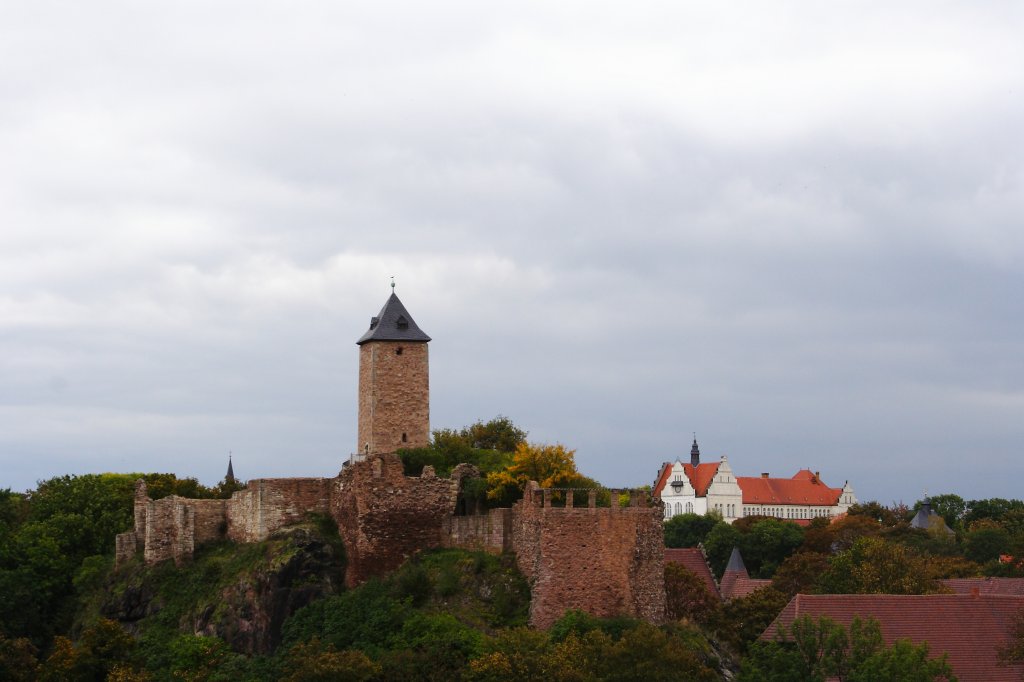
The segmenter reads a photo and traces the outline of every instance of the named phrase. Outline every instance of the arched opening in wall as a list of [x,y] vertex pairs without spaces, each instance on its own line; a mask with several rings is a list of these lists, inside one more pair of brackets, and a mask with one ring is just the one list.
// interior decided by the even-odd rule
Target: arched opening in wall
[[408,442],[407,433],[403,432],[401,438],[401,439],[403,443],[407,443]]

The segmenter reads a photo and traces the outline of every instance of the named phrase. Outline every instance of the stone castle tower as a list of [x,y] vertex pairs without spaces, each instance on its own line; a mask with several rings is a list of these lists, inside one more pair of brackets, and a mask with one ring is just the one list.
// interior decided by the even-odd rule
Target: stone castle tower
[[391,453],[401,448],[423,447],[429,445],[429,396],[428,343],[431,339],[416,324],[393,291],[377,316],[371,318],[369,330],[356,342],[360,347],[358,402],[358,440],[356,452],[361,455]]

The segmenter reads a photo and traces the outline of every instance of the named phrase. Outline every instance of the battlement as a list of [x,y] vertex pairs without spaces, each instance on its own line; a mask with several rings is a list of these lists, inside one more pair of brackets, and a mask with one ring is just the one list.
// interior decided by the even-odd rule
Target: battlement
[[[533,487],[534,483],[524,491],[524,504],[547,509],[560,509],[565,510],[605,508],[626,511],[651,507],[654,499],[646,489],[621,488],[547,488]],[[621,505],[622,496],[628,496],[628,505]],[[582,505],[582,500],[586,500],[586,507]]]

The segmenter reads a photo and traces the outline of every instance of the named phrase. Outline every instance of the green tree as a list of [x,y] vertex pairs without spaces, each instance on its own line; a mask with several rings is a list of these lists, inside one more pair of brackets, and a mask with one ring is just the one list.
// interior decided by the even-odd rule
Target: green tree
[[871,501],[852,505],[847,512],[848,516],[865,516],[874,520],[884,527],[893,527],[910,520],[902,509],[891,508],[883,505],[876,501]]
[[804,532],[801,527],[793,523],[772,518],[766,518],[752,524],[748,532],[741,536],[739,546],[749,573],[756,578],[770,578],[781,563],[801,546],[804,540]]
[[27,638],[7,639],[0,631],[0,680],[7,680],[11,682],[31,682],[37,678],[38,663],[37,659],[38,651]]
[[819,578],[829,567],[829,557],[822,553],[801,551],[788,557],[775,573],[772,579],[772,586],[780,592],[790,597],[800,593],[812,593]]
[[39,679],[44,682],[84,682],[103,681],[116,668],[132,668],[132,659],[136,646],[135,640],[116,622],[106,619],[101,619],[84,630],[77,645],[64,637],[55,637],[52,652],[40,668]]
[[462,429],[459,433],[460,437],[472,448],[510,453],[515,451],[519,445],[526,443],[527,432],[519,428],[507,417],[500,415],[485,423],[480,421]]
[[982,500],[972,500],[967,503],[967,510],[963,518],[963,525],[969,528],[975,523],[984,519],[999,521],[1011,511],[1024,510],[1024,501],[1015,499],[991,498]]
[[382,672],[381,666],[373,662],[363,652],[348,650],[339,652],[331,645],[322,645],[319,640],[315,639],[306,642],[299,643],[289,649],[285,657],[289,676],[282,678],[286,682],[365,682],[377,678]]
[[721,578],[733,548],[740,545],[742,534],[730,524],[722,523],[714,526],[707,535],[704,542],[704,548],[707,554],[709,563],[716,577]]
[[673,620],[687,618],[702,625],[711,623],[721,606],[721,601],[717,594],[712,593],[703,580],[687,568],[677,563],[665,563],[666,616]]
[[999,560],[1000,555],[1009,551],[1011,544],[1011,535],[1003,526],[991,521],[984,520],[976,523],[965,535],[963,548],[965,557],[970,560],[981,563]]
[[664,542],[666,547],[676,548],[695,547],[699,544],[704,542],[711,529],[717,525],[724,523],[719,515],[713,514],[703,515],[690,513],[677,515],[664,522]]
[[1020,663],[1024,663],[1024,609],[1022,609],[1012,618],[1009,637],[998,649],[998,657],[1001,664],[1008,665]]
[[745,652],[748,646],[757,639],[778,615],[789,601],[788,596],[771,587],[762,587],[744,597],[731,600],[723,605],[712,626],[718,637],[740,653]]
[[805,616],[795,620],[789,627],[780,627],[775,641],[755,643],[743,661],[739,682],[814,682],[835,679],[851,682],[921,682],[952,681],[956,679],[944,656],[938,659],[929,658],[927,644],[914,645],[906,641],[898,641],[891,648],[884,645],[878,623],[872,619],[865,622],[855,617],[848,630],[828,617],[816,619]]
[[865,537],[857,540],[851,549],[832,557],[829,568],[822,575],[818,583],[818,590],[822,593],[833,593],[928,594],[946,591],[938,581],[932,568],[930,559],[908,547],[872,537]]

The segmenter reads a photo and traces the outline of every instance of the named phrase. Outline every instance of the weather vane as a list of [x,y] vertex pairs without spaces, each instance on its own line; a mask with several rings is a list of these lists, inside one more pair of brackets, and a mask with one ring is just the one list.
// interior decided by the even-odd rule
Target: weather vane
[[395,285],[394,276],[391,276],[391,281],[390,285],[394,293]]

